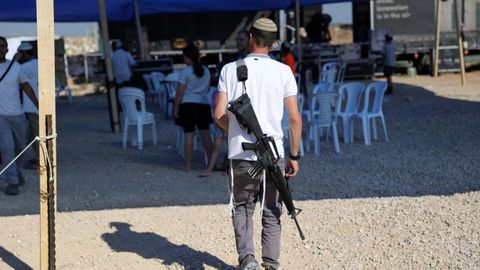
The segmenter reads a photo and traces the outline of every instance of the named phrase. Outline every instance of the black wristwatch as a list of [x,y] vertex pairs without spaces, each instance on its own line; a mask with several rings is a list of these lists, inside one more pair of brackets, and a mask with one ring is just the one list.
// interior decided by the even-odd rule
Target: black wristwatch
[[291,160],[295,160],[296,161],[300,160],[301,157],[300,154],[296,155],[296,156],[291,153],[289,153],[289,157]]

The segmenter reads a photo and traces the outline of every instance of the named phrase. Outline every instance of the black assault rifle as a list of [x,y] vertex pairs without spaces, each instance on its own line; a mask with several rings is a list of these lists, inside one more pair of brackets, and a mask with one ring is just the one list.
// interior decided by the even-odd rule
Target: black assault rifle
[[228,110],[232,112],[235,115],[238,122],[243,129],[246,129],[254,135],[257,140],[257,143],[242,143],[243,151],[250,150],[254,151],[257,157],[257,161],[249,168],[247,172],[250,177],[254,178],[264,169],[269,177],[274,183],[280,195],[282,200],[286,207],[290,216],[294,221],[299,232],[301,239],[304,240],[305,238],[296,217],[302,210],[294,207],[290,191],[288,187],[288,183],[278,165],[279,155],[274,138],[263,133],[248,96],[245,92],[237,99],[231,102]]

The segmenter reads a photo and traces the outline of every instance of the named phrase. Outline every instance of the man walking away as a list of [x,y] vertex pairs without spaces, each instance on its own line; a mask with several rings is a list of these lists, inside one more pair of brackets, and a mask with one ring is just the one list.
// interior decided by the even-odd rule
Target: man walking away
[[[250,96],[251,103],[263,132],[274,138],[281,158],[278,163],[282,170],[286,167],[290,169],[284,176],[290,177],[296,175],[299,169],[298,161],[302,122],[297,103],[297,86],[292,71],[287,65],[271,59],[268,54],[275,40],[277,32],[277,25],[270,19],[262,18],[255,21],[248,35],[248,46],[251,53],[246,56],[244,62],[248,70],[248,78],[244,84],[237,79],[237,62],[229,63],[222,69],[218,86],[218,100],[214,115],[219,126],[228,131],[228,155],[230,160],[231,202],[233,209],[233,223],[240,270],[258,270],[259,266],[255,256],[253,234],[253,215],[257,201],[262,201],[262,266],[266,269],[278,269],[280,252],[281,230],[280,218],[282,210],[282,201],[273,181],[265,176],[265,172],[254,178],[249,177],[247,171],[257,158],[253,151],[243,151],[242,146],[243,141],[251,143],[256,141],[255,137],[246,130],[242,129],[233,114],[227,111],[228,102],[235,100],[245,92]],[[285,104],[290,121],[290,154],[285,166],[283,142],[283,134],[281,123]]]

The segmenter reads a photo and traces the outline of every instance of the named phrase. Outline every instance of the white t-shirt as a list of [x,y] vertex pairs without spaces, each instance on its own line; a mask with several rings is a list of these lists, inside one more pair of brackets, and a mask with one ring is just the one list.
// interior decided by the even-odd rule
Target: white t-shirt
[[193,67],[189,66],[189,67],[184,68],[181,72],[179,76],[178,81],[186,86],[186,87],[181,103],[190,103],[209,104],[208,101],[207,96],[209,89],[210,73],[208,69],[202,65],[204,72],[203,76],[199,78],[195,75],[193,71]]
[[135,64],[135,60],[133,58],[131,54],[122,49],[118,49],[112,53],[112,63],[115,79],[117,84],[119,84],[126,81],[129,81],[132,75],[130,66]]
[[[15,116],[20,115],[24,113],[21,103],[20,98],[20,84],[28,81],[21,68],[21,64],[14,62],[11,68],[8,73],[0,83],[0,115]],[[0,77],[4,74],[9,65],[11,61],[9,59],[3,63],[0,63]]]
[[[264,133],[275,138],[276,143],[280,156],[284,158],[283,141],[283,132],[281,124],[284,108],[284,98],[297,95],[297,87],[295,79],[290,69],[287,65],[271,59],[268,55],[256,54],[250,54],[244,59],[248,70],[248,78],[246,82],[246,91],[251,101],[251,103],[261,127]],[[255,138],[252,134],[248,134],[246,130],[241,129],[234,115],[229,111],[227,111],[229,124],[228,135],[229,159],[256,160],[256,157],[253,151],[244,151],[241,146],[241,142],[256,142]],[[218,91],[226,93],[228,102],[232,101],[242,95],[243,91],[243,87],[242,83],[238,81],[236,73],[236,63],[232,62],[224,66],[221,73],[218,85]]]
[[[26,76],[28,84],[30,85],[34,92],[38,100],[38,63],[37,59],[33,59],[29,61],[21,65],[21,67],[23,72]],[[37,113],[38,115],[38,110],[31,100],[26,94],[27,93],[23,92],[23,108],[25,112],[30,113]]]

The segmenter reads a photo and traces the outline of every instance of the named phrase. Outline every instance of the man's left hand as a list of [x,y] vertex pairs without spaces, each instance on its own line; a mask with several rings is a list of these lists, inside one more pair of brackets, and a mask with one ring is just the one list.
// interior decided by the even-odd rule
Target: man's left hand
[[288,159],[286,166],[286,170],[285,177],[292,177],[296,176],[299,170],[299,166],[298,161],[290,159]]

